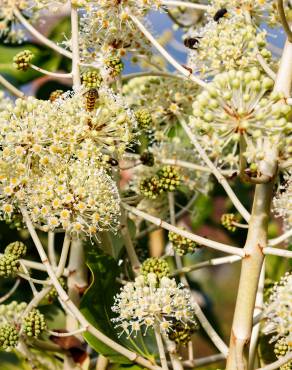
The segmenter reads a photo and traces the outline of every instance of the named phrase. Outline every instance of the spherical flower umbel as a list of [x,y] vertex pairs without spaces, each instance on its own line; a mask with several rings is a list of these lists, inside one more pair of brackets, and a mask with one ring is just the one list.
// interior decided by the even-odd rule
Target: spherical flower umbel
[[123,71],[124,65],[121,59],[115,56],[112,56],[104,60],[105,67],[107,70],[110,76],[115,77],[117,77]]
[[90,70],[85,72],[82,74],[82,84],[86,87],[91,89],[92,88],[100,89],[98,88],[100,87],[102,82],[102,78],[98,72],[99,71],[94,70]]
[[34,56],[32,52],[29,50],[25,50],[21,52],[14,56],[13,61],[13,66],[18,70],[26,71],[30,66],[32,60]]
[[[287,120],[287,116],[292,108],[285,103],[281,94],[277,93],[269,93],[274,83],[271,79],[262,75],[258,69],[254,68],[247,72],[233,70],[217,75],[207,89],[197,96],[196,100],[193,104],[193,116],[190,120],[190,126],[195,134],[197,134],[202,144],[206,149],[211,158],[221,165],[229,165],[229,156],[233,157],[238,153],[240,140],[248,147],[242,154],[246,156],[248,162],[259,164],[266,156],[266,146],[270,151],[272,146],[284,152],[283,145],[285,141],[285,136],[291,132],[291,124]],[[234,166],[232,160],[230,166]]]
[[140,181],[139,188],[139,192],[144,196],[147,198],[151,199],[155,199],[163,193],[163,189],[162,188],[159,180],[157,176],[153,176],[151,177],[145,178]]
[[92,235],[99,231],[112,229],[114,232],[119,224],[120,208],[120,203],[118,191],[114,182],[106,172],[97,168],[95,162],[73,162],[67,165],[61,166],[55,171],[48,172],[41,177],[32,182],[30,188],[26,189],[26,196],[23,201],[33,221],[37,224],[44,230],[53,230],[60,227],[78,235],[83,232],[88,235]]
[[151,115],[147,109],[140,109],[135,112],[135,117],[138,123],[138,127],[141,129],[150,129],[153,124],[152,118]]
[[44,315],[40,313],[39,309],[34,309],[28,313],[23,319],[23,327],[25,334],[29,337],[31,337],[38,338],[42,332],[47,328],[46,323]]
[[118,316],[112,320],[120,331],[120,336],[124,333],[128,336],[141,331],[145,334],[148,328],[158,327],[162,333],[168,333],[174,319],[183,323],[195,322],[194,311],[191,302],[190,292],[181,285],[177,285],[176,281],[167,277],[158,280],[154,273],[149,273],[146,280],[143,275],[137,277],[134,282],[130,282],[123,286],[120,293],[115,298],[115,303],[112,309]]
[[178,345],[186,346],[190,341],[192,336],[199,327],[198,323],[195,321],[191,323],[183,323],[179,321],[173,321],[175,322],[171,325],[170,330],[168,334],[170,340],[175,342]]
[[17,346],[19,338],[19,335],[17,330],[14,325],[6,324],[1,326],[0,327],[0,349],[3,350],[8,350]]
[[16,275],[19,270],[19,264],[18,257],[13,254],[9,253],[6,253],[0,257],[0,276],[5,277],[10,277]]
[[232,232],[235,232],[236,228],[236,225],[233,223],[235,222],[239,222],[238,218],[235,214],[231,213],[226,213],[221,216],[221,224],[228,230]]
[[170,231],[168,235],[169,240],[172,242],[173,248],[178,255],[182,256],[189,253],[194,253],[197,249],[198,248],[197,244],[193,241],[174,232]]
[[197,47],[190,53],[188,65],[195,71],[200,73],[203,76],[213,76],[224,71],[228,71],[233,69],[240,70],[245,70],[253,66],[260,66],[256,54],[260,54],[268,63],[271,58],[271,53],[265,47],[266,43],[265,39],[267,34],[263,31],[257,34],[256,28],[252,24],[248,24],[243,17],[234,16],[231,19],[223,17],[219,22],[212,20],[203,28],[199,30],[190,31],[187,37],[192,38],[197,38],[198,42]]
[[17,258],[21,258],[25,256],[27,249],[26,245],[22,242],[20,241],[9,243],[5,249],[5,254],[11,254],[17,257]]
[[156,278],[160,279],[165,276],[169,276],[170,271],[168,263],[164,259],[155,257],[151,257],[151,258],[146,259],[143,263],[141,267],[141,272],[144,276],[146,280],[147,278],[149,273],[153,273],[158,277]]
[[292,343],[292,274],[287,273],[284,277],[281,278],[280,282],[275,284],[274,288],[269,300],[265,306],[264,313],[264,317],[266,318],[266,322],[264,328],[264,333],[269,334],[274,334],[275,339],[279,338],[284,337],[288,343]]
[[159,180],[160,185],[163,190],[171,192],[177,189],[177,188],[181,183],[181,177],[180,177],[178,169],[172,166],[163,166],[157,173]]

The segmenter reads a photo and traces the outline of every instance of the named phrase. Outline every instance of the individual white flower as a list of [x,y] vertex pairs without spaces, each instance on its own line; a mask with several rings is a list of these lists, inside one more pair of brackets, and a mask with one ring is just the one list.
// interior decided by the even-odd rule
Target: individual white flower
[[120,336],[124,333],[128,336],[143,330],[145,334],[148,328],[159,327],[162,333],[167,333],[174,320],[186,323],[195,321],[193,308],[191,302],[190,292],[181,285],[176,284],[175,279],[171,279],[167,277],[163,277],[159,281],[154,273],[149,273],[146,280],[143,276],[138,276],[134,282],[130,282],[121,288],[121,292],[115,297],[115,303],[112,309],[119,317],[112,319],[116,326],[120,331]]
[[269,300],[266,305],[264,309],[264,317],[266,318],[266,322],[263,330],[265,334],[274,334],[274,340],[284,336],[288,343],[291,343],[292,339],[292,274],[287,273],[284,277],[281,278],[280,282],[275,284],[274,288]]
[[[235,159],[239,152],[239,142],[248,147],[241,152],[249,160],[253,159],[252,147],[257,154],[254,159],[258,162],[262,161],[268,153],[265,149],[260,155],[259,149],[277,148],[281,157],[285,155],[287,149],[284,145],[286,141],[286,136],[291,134],[291,124],[287,120],[287,116],[292,108],[285,103],[282,95],[277,93],[270,93],[273,84],[272,80],[262,75],[259,70],[254,68],[247,72],[233,70],[217,75],[207,89],[197,96],[196,100],[193,104],[193,115],[190,119],[190,127],[198,137],[202,145],[216,162],[223,167],[233,167]],[[259,142],[263,139],[263,143]]]

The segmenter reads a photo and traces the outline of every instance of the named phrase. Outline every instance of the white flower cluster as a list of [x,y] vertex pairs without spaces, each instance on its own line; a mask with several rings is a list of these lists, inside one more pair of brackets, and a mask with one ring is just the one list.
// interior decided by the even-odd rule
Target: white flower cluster
[[289,176],[286,176],[286,181],[284,185],[280,186],[278,191],[276,195],[273,200],[274,211],[277,216],[283,218],[286,228],[289,229],[292,227],[292,174],[289,174]]
[[272,146],[278,148],[283,157],[288,156],[289,147],[286,146],[287,136],[291,134],[291,123],[287,121],[287,116],[291,111],[291,107],[285,103],[282,95],[277,93],[269,93],[274,83],[271,79],[262,75],[258,69],[254,68],[247,72],[233,70],[217,75],[207,89],[197,96],[196,100],[193,104],[193,116],[190,120],[190,126],[209,154],[219,165],[236,169],[238,163],[239,143],[243,142],[246,147],[242,154],[246,156],[249,163],[259,164],[265,157]]
[[268,302],[265,307],[264,311],[264,315],[266,319],[266,323],[264,327],[264,334],[275,334],[275,340],[283,336],[289,344],[292,340],[292,274],[287,273],[284,277],[281,278],[280,282],[275,284],[273,291]]
[[159,281],[154,273],[147,274],[147,279],[141,275],[136,278],[134,282],[129,282],[122,288],[120,293],[115,297],[115,303],[112,309],[119,317],[112,319],[121,331],[120,336],[124,333],[129,336],[144,329],[144,334],[149,328],[158,327],[162,333],[168,333],[174,320],[184,323],[195,322],[194,313],[191,302],[190,292],[181,285],[177,285],[174,279],[164,277]]
[[80,0],[86,3],[85,12],[81,21],[81,26],[80,43],[82,51],[82,56],[86,61],[94,60],[99,53],[103,55],[117,55],[121,57],[130,52],[134,54],[145,55],[149,55],[151,47],[149,43],[141,32],[137,28],[129,15],[133,15],[140,18],[145,16],[150,9],[158,9],[160,5],[160,0],[123,0],[119,1],[115,0],[102,0],[96,1]]
[[86,111],[86,97],[83,92],[70,96],[62,96],[54,102],[40,101],[31,97],[24,100],[18,99],[15,105],[0,113],[0,140],[1,144],[0,157],[0,213],[7,218],[21,206],[25,206],[36,224],[46,229],[52,230],[60,226],[72,231],[82,231],[91,234],[99,230],[117,227],[119,212],[119,196],[114,182],[106,173],[112,156],[117,157],[123,153],[132,138],[132,128],[135,122],[130,113],[114,95],[101,91],[98,99],[97,108],[91,111]]
[[260,54],[268,63],[271,58],[271,52],[266,49],[266,31],[257,32],[256,28],[251,24],[247,23],[244,18],[241,17],[223,18],[219,23],[211,19],[202,29],[190,31],[185,38],[193,38],[197,40],[197,45],[194,51],[190,52],[188,65],[192,68],[194,72],[198,72],[203,76],[213,76],[221,72],[236,69],[245,70],[253,66],[259,65],[256,54]]

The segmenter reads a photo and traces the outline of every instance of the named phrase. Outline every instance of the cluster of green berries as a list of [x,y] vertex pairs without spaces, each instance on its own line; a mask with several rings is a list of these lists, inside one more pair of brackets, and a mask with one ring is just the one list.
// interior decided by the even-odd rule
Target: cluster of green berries
[[[58,294],[56,289],[57,288],[53,287],[52,288],[49,292],[45,298],[48,303],[51,303],[58,298]],[[66,289],[66,282],[64,278],[62,277],[58,279],[58,280],[60,284],[63,288],[64,289]]]
[[105,60],[105,64],[106,68],[110,71],[110,75],[113,77],[117,77],[123,70],[124,69],[124,65],[122,61],[119,57],[117,57],[113,56]]
[[93,89],[99,89],[101,85],[102,81],[102,78],[98,72],[94,70],[90,70],[85,72],[82,74],[82,83],[86,88]]
[[19,337],[18,331],[16,330],[15,326],[8,324],[6,324],[0,327],[0,349],[3,350],[8,350],[17,346]]
[[[280,338],[276,343],[274,347],[274,352],[277,358],[283,357],[284,356],[289,352],[292,350],[292,347],[287,342],[285,338]],[[280,370],[292,370],[292,361],[289,361],[289,362],[285,364],[280,367]]]
[[32,60],[34,56],[32,52],[29,50],[25,50],[15,55],[13,59],[13,65],[17,70],[26,71],[30,66]]
[[56,90],[51,92],[50,97],[49,95],[49,99],[52,103],[53,102],[59,98],[64,92],[63,90],[59,89]]
[[17,242],[10,243],[5,249],[4,254],[0,259],[0,276],[5,277],[10,277],[15,275],[19,270],[19,258],[23,257],[26,253],[26,247],[22,242],[16,241]]
[[152,153],[148,151],[144,151],[140,156],[140,160],[143,165],[151,167],[153,166],[155,161],[153,153]]
[[146,259],[143,263],[141,267],[141,272],[144,276],[146,280],[149,273],[154,273],[157,277],[159,279],[169,276],[170,271],[168,263],[164,260],[165,259],[155,257],[151,257],[151,258]]
[[238,218],[235,214],[231,213],[225,213],[227,214],[223,214],[221,218],[221,222],[222,226],[223,226],[228,230],[232,232],[235,232],[236,228],[236,226],[232,223],[240,221],[238,219]]
[[199,328],[198,322],[186,323],[179,321],[175,321],[171,326],[169,331],[168,336],[170,340],[175,342],[178,345],[186,346],[190,341],[192,336]]
[[174,232],[170,231],[168,234],[169,241],[171,242],[176,253],[181,256],[185,255],[189,253],[194,253],[198,247],[196,243],[193,241]]
[[174,167],[170,166],[164,166],[158,171],[156,175],[142,180],[139,186],[140,193],[146,197],[151,199],[155,199],[164,192],[170,192],[175,191],[181,182],[181,178],[178,172]]
[[139,129],[148,129],[152,127],[153,126],[153,122],[152,117],[150,113],[147,109],[140,109],[135,112],[135,117],[137,121]]
[[43,314],[41,314],[39,310],[35,309],[33,309],[23,320],[23,325],[24,331],[28,337],[31,337],[38,338],[41,333],[46,329],[46,322]]

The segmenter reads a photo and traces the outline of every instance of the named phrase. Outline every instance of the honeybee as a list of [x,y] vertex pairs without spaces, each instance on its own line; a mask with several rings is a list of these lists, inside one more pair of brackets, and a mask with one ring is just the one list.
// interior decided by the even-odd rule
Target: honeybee
[[218,22],[220,19],[227,15],[228,12],[226,8],[222,8],[220,9],[215,13],[214,18],[213,16],[214,21]]
[[91,112],[94,110],[96,101],[98,98],[98,93],[97,89],[93,89],[95,88],[91,89],[86,93],[86,111]]

